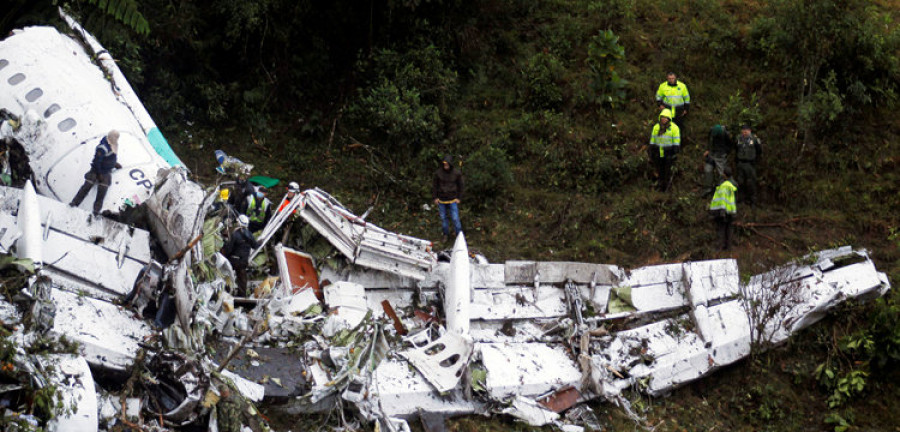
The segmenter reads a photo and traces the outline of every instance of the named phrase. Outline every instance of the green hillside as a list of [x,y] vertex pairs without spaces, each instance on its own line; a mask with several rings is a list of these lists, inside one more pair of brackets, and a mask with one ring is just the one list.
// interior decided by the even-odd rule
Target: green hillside
[[[814,250],[847,244],[867,248],[895,287],[900,283],[900,126],[896,115],[900,93],[900,2],[895,0],[653,1],[482,0],[294,1],[211,0],[190,2],[139,0],[111,2],[136,6],[139,15],[101,9],[102,1],[58,1],[78,14],[114,55],[175,149],[201,181],[215,181],[213,150],[220,148],[257,167],[255,173],[323,188],[360,214],[372,205],[369,220],[388,229],[439,241],[438,212],[422,206],[430,202],[431,175],[443,153],[458,156],[468,184],[460,212],[469,245],[495,262],[510,259],[568,260],[609,263],[630,267],[655,263],[734,257],[746,276]],[[636,422],[608,403],[594,406],[603,426],[611,430],[861,430],[897,431],[900,420],[900,308],[896,288],[883,301],[846,306],[786,346],[738,364],[658,400],[634,395],[632,403],[643,420]],[[736,134],[740,124],[751,123],[764,144],[758,205],[752,209],[739,204],[735,248],[720,253],[700,182],[709,129],[719,122]],[[646,147],[659,110],[653,96],[669,70],[689,86],[692,99],[672,191],[655,192]],[[2,29],[54,20],[51,1],[13,1],[9,12],[0,12]],[[528,429],[504,419],[464,418],[450,422],[451,431]],[[146,17],[150,32],[144,30],[136,16]]]

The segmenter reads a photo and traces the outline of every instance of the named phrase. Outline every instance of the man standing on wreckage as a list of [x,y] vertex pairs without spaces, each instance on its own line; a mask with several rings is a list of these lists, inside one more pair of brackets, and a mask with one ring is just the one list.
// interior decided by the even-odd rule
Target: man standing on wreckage
[[99,214],[109,187],[111,183],[111,174],[114,169],[119,169],[122,167],[117,161],[118,141],[120,134],[117,130],[111,130],[106,136],[102,138],[95,151],[94,157],[91,163],[89,171],[84,175],[85,181],[69,205],[75,207],[79,206],[93,186],[97,185],[96,197],[93,206],[93,214]]

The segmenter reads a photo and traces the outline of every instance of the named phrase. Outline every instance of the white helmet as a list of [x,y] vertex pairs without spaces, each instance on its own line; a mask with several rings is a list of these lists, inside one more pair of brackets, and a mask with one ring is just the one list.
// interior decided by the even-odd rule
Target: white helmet
[[300,188],[298,183],[294,182],[290,182],[288,185],[288,189],[287,187],[288,192],[292,192],[295,193],[299,192]]
[[249,224],[249,220],[248,216],[242,214],[240,215],[239,215],[237,220],[239,225],[242,227],[247,227]]

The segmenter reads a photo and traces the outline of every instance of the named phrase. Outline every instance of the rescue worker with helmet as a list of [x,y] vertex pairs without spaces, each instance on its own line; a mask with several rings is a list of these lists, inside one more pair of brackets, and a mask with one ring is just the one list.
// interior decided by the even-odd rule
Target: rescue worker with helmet
[[255,233],[265,227],[272,215],[272,204],[265,195],[268,189],[261,185],[256,188],[254,193],[250,195],[246,198],[246,209],[243,213],[249,218],[249,231]]
[[729,250],[731,246],[732,230],[733,232],[732,223],[736,213],[736,195],[737,187],[731,179],[731,168],[726,166],[721,175],[722,180],[716,189],[709,206],[709,211],[715,223],[719,240],[721,245],[720,250]]
[[659,116],[659,121],[653,128],[648,149],[650,159],[655,167],[657,180],[657,189],[660,191],[667,191],[671,183],[671,175],[672,167],[679,151],[681,142],[679,126],[672,121],[672,112],[668,109],[663,109]]
[[247,215],[239,215],[237,219],[238,223],[238,227],[231,233],[221,250],[222,255],[229,261],[235,272],[238,292],[234,295],[243,296],[248,296],[249,292],[247,288],[247,270],[249,263],[249,257],[251,250],[259,247],[258,243],[248,228],[250,221]]
[[686,85],[677,79],[677,75],[673,72],[667,72],[667,80],[659,85],[656,95],[656,100],[659,105],[660,110],[669,109],[673,115],[672,120],[682,129],[686,128],[684,121],[690,106],[690,95]]

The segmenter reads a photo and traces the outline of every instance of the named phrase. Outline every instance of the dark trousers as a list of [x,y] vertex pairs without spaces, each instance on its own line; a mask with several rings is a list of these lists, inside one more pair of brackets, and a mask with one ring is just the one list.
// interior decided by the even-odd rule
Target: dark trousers
[[721,250],[730,250],[732,237],[733,228],[732,223],[734,216],[723,212],[714,217]]
[[650,146],[651,159],[653,162],[657,176],[657,189],[664,192],[668,190],[671,185],[672,179],[672,167],[676,156],[659,157],[659,147],[654,146]]
[[736,165],[736,180],[740,188],[738,191],[738,197],[743,199],[741,200],[753,206],[756,202],[757,178],[755,163],[749,162],[738,161]]
[[247,272],[248,264],[247,259],[241,259],[240,257],[228,256],[227,258],[230,263],[231,264],[236,276],[237,292],[233,293],[236,296],[250,296],[247,288],[248,282],[248,276]]
[[102,207],[103,201],[111,183],[111,174],[101,174],[92,170],[84,175],[85,181],[71,202],[71,206],[79,206],[93,186],[97,184],[97,190],[93,208],[93,213],[99,213]]

